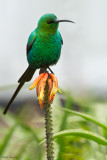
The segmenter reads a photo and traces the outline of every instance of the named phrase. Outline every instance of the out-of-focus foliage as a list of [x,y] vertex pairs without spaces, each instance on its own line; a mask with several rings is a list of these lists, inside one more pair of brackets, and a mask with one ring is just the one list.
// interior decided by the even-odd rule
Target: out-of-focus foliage
[[[91,102],[82,102],[89,105],[83,105],[78,103],[72,99],[69,94],[63,94],[62,98],[57,96],[52,106],[53,110],[53,114],[54,138],[55,142],[54,146],[55,150],[55,159],[58,160],[102,160],[100,159],[107,160],[107,132],[106,119],[107,117],[105,103]],[[27,160],[46,160],[45,141],[45,134],[44,123],[43,110],[42,115],[31,106],[28,104],[24,106],[23,105],[20,113],[14,115],[9,112],[5,117],[2,113],[3,111],[1,107],[0,114],[0,154],[0,158],[10,157],[10,159]]]

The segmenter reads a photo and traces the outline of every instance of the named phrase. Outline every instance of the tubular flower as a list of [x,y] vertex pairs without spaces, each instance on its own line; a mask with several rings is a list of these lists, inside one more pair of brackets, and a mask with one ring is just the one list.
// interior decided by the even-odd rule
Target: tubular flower
[[53,87],[53,80],[49,78],[48,81],[48,87],[49,85],[48,93],[48,97],[49,97]]
[[41,79],[44,75],[44,73],[43,73],[38,76],[30,87],[29,89],[31,90],[35,88],[37,84]]
[[35,88],[36,86],[36,91],[39,102],[41,109],[42,109],[44,104],[45,90],[46,82],[48,82],[48,99],[50,103],[52,103],[56,93],[58,90],[61,94],[62,92],[59,90],[58,85],[58,80],[56,76],[54,74],[50,73],[51,74],[47,73],[41,73],[35,80],[32,85],[31,85],[29,89],[31,90]]
[[54,74],[50,73],[51,78],[53,81],[53,87],[51,92],[49,96],[49,102],[52,103],[56,93],[58,90],[61,94],[62,93],[58,87],[58,79],[57,78]]
[[43,78],[41,79],[40,84],[38,87],[38,98],[41,109],[43,108],[43,104],[44,94],[45,92],[44,91],[46,83],[48,77],[48,73],[45,73]]

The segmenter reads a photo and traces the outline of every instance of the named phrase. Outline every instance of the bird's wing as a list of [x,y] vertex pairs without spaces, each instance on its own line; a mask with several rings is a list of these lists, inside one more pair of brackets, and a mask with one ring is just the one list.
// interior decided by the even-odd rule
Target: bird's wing
[[36,39],[36,31],[34,30],[30,35],[28,39],[26,51],[27,55],[28,55],[29,52],[32,47],[33,44]]

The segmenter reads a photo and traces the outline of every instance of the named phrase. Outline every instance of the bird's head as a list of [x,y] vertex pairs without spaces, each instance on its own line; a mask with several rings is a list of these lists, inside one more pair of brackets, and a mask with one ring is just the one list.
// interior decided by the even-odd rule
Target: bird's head
[[38,26],[38,28],[43,31],[46,32],[55,33],[57,31],[59,24],[59,22],[68,22],[75,23],[73,21],[67,20],[58,20],[56,16],[56,15],[49,13],[44,15],[39,19]]

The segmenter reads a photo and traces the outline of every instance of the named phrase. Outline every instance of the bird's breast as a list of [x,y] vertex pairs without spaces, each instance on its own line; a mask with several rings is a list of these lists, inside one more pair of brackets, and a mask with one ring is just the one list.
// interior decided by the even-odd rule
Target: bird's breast
[[39,36],[37,37],[36,40],[33,45],[31,50],[30,51],[28,55],[28,61],[31,66],[31,67],[36,68],[45,67],[56,64],[59,59],[61,50],[61,40],[60,36],[56,34],[57,35],[53,35],[47,34],[49,35]]

